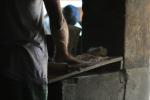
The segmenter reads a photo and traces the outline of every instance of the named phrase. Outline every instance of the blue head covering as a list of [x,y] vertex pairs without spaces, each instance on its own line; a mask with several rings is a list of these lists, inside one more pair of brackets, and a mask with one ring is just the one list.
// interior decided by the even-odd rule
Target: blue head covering
[[74,25],[75,24],[80,21],[80,13],[78,8],[72,5],[66,5],[68,6],[64,7],[63,12],[65,18],[68,24]]

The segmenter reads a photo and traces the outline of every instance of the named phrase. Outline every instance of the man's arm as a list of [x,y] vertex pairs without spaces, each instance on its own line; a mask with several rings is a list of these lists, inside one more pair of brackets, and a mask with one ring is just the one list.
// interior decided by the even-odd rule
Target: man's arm
[[71,64],[78,63],[80,63],[80,61],[79,61],[73,57],[68,53],[68,49],[69,37],[69,33],[67,24],[65,19],[62,13],[62,11],[60,5],[60,0],[44,0],[45,6],[48,14],[50,18],[50,23],[52,34],[53,35],[56,47],[56,51],[55,58],[56,56],[56,61],[63,62],[63,61]]
[[61,11],[60,2],[60,0],[44,0],[46,9],[48,14],[50,18],[50,23],[52,34],[54,38],[55,43],[56,45],[57,55],[61,54],[68,55],[68,49],[67,51],[68,45],[68,41],[69,41],[68,37],[69,39],[68,27]]

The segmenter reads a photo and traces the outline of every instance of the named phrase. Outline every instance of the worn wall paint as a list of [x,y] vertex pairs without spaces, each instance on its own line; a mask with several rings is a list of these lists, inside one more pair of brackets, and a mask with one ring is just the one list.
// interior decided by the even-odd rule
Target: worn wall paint
[[125,60],[125,67],[127,68],[128,78],[127,86],[126,91],[126,100],[149,100],[149,94],[150,96],[149,89],[149,76],[150,58],[150,0],[126,0],[126,16],[125,35],[125,54],[124,52]]
[[125,65],[127,68],[140,67],[147,67],[149,66],[150,50],[150,1],[148,0],[127,0],[126,3],[126,21],[125,38]]

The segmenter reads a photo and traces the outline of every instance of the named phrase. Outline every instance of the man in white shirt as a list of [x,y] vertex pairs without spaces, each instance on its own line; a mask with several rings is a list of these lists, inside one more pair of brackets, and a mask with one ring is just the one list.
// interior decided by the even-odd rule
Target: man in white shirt
[[45,39],[45,35],[43,27],[43,3],[45,4],[48,14],[50,17],[51,30],[53,35],[56,46],[56,53],[55,57],[56,61],[61,62],[66,62],[70,64],[76,64],[81,62],[77,60],[68,53],[68,27],[61,11],[60,4],[60,0],[1,0],[0,5],[1,9],[0,10],[2,14],[0,18],[1,25],[3,25],[0,29],[0,68],[1,66],[0,75],[0,90],[1,91],[0,99],[5,100],[47,100],[47,86],[48,82],[47,75],[47,68],[48,60],[47,45]]

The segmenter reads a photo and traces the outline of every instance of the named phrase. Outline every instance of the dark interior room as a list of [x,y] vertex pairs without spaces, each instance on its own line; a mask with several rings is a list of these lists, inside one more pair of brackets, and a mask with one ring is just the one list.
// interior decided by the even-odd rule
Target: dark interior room
[[149,70],[150,66],[150,0],[4,0],[0,2],[0,10],[1,14],[0,19],[1,24],[0,31],[0,65],[1,69],[0,74],[0,90],[2,94],[0,94],[0,100],[76,100],[150,100]]

